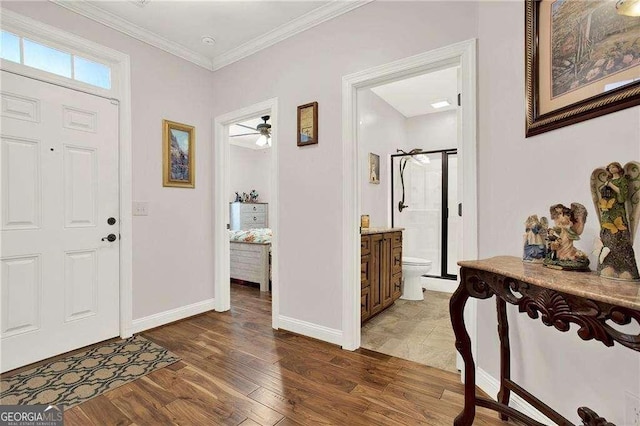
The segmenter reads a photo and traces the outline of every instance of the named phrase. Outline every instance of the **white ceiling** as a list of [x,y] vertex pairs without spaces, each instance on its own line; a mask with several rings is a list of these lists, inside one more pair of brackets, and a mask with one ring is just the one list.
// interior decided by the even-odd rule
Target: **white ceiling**
[[[253,132],[251,130],[234,124],[234,125],[229,126],[229,137],[230,144],[245,148],[257,150],[267,149],[271,148],[267,145],[261,147],[255,144],[260,135],[234,136]],[[256,128],[258,124],[265,122],[260,117],[248,120],[238,123],[250,127]],[[271,119],[266,122],[271,124]]]
[[[372,0],[326,1],[299,0],[285,1],[263,0],[246,1],[242,0],[215,1],[169,0],[131,0],[127,1],[81,0],[49,0],[57,4],[206,68],[215,70],[252,54],[296,34],[367,3]],[[212,37],[216,42],[212,45],[201,43],[204,36]]]
[[[458,67],[449,68],[375,87],[371,90],[407,118],[427,114],[455,109],[457,104],[458,85],[457,78]],[[433,108],[430,104],[447,99],[451,106],[438,109]]]

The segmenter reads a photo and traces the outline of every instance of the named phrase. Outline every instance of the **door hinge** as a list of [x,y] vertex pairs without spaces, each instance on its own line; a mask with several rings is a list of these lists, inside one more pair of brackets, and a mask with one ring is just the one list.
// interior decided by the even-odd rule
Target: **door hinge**
[[230,224],[226,224],[226,229],[229,230],[230,230]]
[[457,100],[458,106],[461,106],[461,94],[460,92],[457,96]]
[[458,214],[461,218],[462,216],[462,203],[459,203],[458,206]]

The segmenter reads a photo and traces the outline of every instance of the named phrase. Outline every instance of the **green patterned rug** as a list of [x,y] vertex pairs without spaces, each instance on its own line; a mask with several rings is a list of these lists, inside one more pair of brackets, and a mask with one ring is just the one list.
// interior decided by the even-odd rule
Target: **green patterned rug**
[[164,348],[140,336],[135,336],[129,339],[112,342],[83,351],[62,359],[53,361],[0,380],[0,404],[9,405],[60,404],[68,408],[132,381],[156,370],[177,362],[179,358]]

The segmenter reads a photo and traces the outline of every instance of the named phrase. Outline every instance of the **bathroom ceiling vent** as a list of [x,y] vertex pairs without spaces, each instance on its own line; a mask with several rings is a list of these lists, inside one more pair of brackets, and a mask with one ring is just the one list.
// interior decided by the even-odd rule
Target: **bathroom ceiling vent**
[[147,5],[150,1],[151,0],[129,0],[133,3],[139,7],[141,7],[141,8]]

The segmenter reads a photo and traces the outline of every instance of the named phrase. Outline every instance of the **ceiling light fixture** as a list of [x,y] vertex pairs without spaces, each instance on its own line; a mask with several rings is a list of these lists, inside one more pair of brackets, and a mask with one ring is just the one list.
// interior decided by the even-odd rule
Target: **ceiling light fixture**
[[442,100],[444,101],[439,101],[431,104],[432,107],[436,109],[438,109],[446,107],[452,105],[446,100]]
[[216,41],[215,40],[215,39],[209,36],[203,36],[201,40],[202,42],[203,43],[209,45],[214,45]]
[[618,0],[616,4],[617,13],[621,15],[636,17],[640,16],[640,0]]

